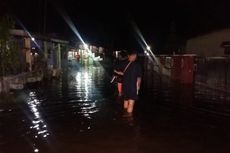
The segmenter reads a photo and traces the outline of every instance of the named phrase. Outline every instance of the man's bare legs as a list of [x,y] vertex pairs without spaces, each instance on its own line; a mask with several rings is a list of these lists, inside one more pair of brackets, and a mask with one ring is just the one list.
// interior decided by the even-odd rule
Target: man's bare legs
[[126,109],[127,111],[129,102],[128,100],[125,100],[124,103],[124,109]]
[[127,111],[128,113],[132,113],[133,111],[134,106],[135,102],[134,100],[129,100],[128,103],[128,107]]
[[133,111],[134,106],[135,102],[134,100],[128,99],[130,100],[125,100],[124,103],[124,109],[126,109],[129,114],[130,112],[130,115]]

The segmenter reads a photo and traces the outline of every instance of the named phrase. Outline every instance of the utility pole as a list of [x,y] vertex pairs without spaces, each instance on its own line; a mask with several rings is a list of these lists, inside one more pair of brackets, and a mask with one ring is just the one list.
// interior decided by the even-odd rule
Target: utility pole
[[43,10],[44,10],[43,14],[44,12],[43,17],[44,17],[43,20],[43,34],[47,33],[46,32],[46,27],[47,13],[47,0],[44,0],[44,7]]

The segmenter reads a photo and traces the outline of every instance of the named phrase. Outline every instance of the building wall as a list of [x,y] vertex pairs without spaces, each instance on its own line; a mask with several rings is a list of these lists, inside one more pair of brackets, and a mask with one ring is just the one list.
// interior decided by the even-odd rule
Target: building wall
[[201,85],[202,85],[211,89],[214,89],[220,91],[224,91],[230,93],[230,59],[226,57],[216,58],[218,57],[214,57],[210,58],[197,58],[197,69],[195,77],[195,83]]
[[223,30],[214,32],[204,35],[193,38],[188,40],[187,42],[186,49],[186,53],[189,53],[196,54],[199,56],[223,56],[224,54],[224,48],[221,47],[222,42],[226,41],[230,41],[230,29],[227,29]]
[[[33,70],[32,64],[37,65],[33,63],[35,62],[35,56],[37,56],[37,54],[34,56],[31,51],[35,52],[41,53],[41,55],[44,55],[45,59],[45,60],[47,63],[46,67],[47,66],[52,69],[52,68],[61,69],[61,58],[63,53],[61,52],[66,52],[66,50],[69,42],[64,40],[56,39],[44,36],[32,34],[36,41],[36,43],[32,41],[31,37],[28,33],[23,30],[17,29],[12,29],[10,32],[11,35],[16,38],[19,44],[22,44],[20,48],[21,52],[23,52],[24,56],[24,60],[22,57],[22,62],[27,63],[26,67],[31,71]],[[37,58],[37,59],[41,60],[38,58]],[[63,46],[63,51],[62,49]]]

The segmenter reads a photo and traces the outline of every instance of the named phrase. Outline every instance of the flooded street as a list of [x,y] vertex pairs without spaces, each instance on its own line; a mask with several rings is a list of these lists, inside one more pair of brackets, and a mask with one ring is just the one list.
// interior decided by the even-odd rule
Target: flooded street
[[[128,116],[123,112],[121,100],[114,97],[114,88],[110,83],[110,78],[108,72],[100,66],[86,66],[63,74],[63,77],[59,80],[54,80],[47,82],[43,82],[36,85],[31,85],[25,90],[12,94],[12,102],[0,102],[0,153],[31,153],[35,152],[48,153],[151,153],[229,153],[230,149],[230,118],[213,113],[209,113],[208,110],[212,111],[211,106],[221,102],[214,99],[214,95],[207,96],[205,90],[199,90],[193,87],[181,87],[163,80],[156,75],[152,74],[145,76],[140,99],[136,106],[133,117]],[[228,111],[229,95],[223,95],[222,101],[218,108],[224,106]],[[205,101],[209,98],[213,99],[210,105]]]

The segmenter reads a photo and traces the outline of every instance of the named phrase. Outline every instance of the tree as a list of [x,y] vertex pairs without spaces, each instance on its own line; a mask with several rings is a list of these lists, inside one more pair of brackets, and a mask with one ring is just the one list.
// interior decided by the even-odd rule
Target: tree
[[5,17],[0,18],[0,71],[0,76],[2,76],[10,74],[15,74],[17,71],[20,65],[19,59],[18,48],[19,50],[18,46],[17,41],[11,38],[10,33],[10,29],[14,28],[14,21],[12,17],[8,16],[3,16]]
[[4,81],[3,76],[5,76],[9,74],[15,74],[16,72],[16,71],[20,65],[19,63],[18,48],[17,42],[13,39],[11,39],[10,33],[10,29],[13,29],[14,27],[14,21],[12,17],[8,16],[2,16],[4,17],[0,17],[0,78],[1,76],[0,80],[2,85],[3,92],[5,87],[4,85]]

